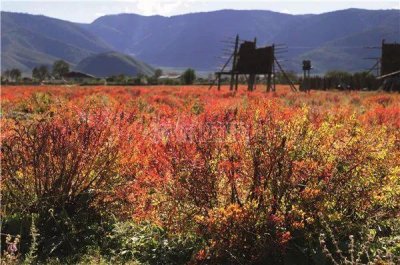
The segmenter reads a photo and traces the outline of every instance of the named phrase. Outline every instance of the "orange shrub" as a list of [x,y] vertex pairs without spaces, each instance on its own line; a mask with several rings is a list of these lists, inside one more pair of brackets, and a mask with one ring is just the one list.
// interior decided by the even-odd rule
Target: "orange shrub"
[[200,264],[280,262],[296,234],[311,245],[323,229],[322,220],[330,224],[339,237],[373,228],[398,217],[400,196],[400,96],[396,94],[381,94],[374,92],[359,92],[349,93],[314,91],[310,93],[292,93],[285,87],[275,93],[265,94],[259,89],[251,94],[242,89],[237,92],[218,91],[199,86],[177,87],[52,87],[13,88],[2,88],[2,176],[3,210],[36,212],[40,207],[51,208],[73,201],[81,195],[89,193],[95,197],[90,203],[107,214],[113,213],[119,220],[131,220],[155,223],[172,233],[193,233],[202,239],[203,244],[191,262]]

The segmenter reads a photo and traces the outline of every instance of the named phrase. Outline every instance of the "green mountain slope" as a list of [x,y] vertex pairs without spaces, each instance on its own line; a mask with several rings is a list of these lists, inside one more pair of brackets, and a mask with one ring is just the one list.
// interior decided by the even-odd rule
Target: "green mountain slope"
[[91,33],[79,26],[73,23],[48,17],[25,14],[5,12],[1,12],[1,39],[2,43],[1,50],[2,57],[1,63],[2,69],[8,69],[13,67],[17,67],[26,73],[30,73],[31,69],[36,66],[41,64],[50,65],[57,59],[62,59],[73,65],[77,63],[82,59],[95,53],[111,50],[110,46]]
[[136,76],[140,74],[151,76],[154,74],[154,69],[150,66],[127,55],[115,52],[107,52],[104,53],[93,55],[86,58],[79,62],[75,68],[75,70],[90,74],[99,77],[105,77],[122,74],[129,76]]
[[295,60],[300,61],[304,59],[311,59],[313,63],[314,73],[322,73],[327,70],[338,70],[342,69],[355,72],[370,69],[375,63],[377,61],[371,58],[379,58],[381,55],[381,50],[378,48],[370,48],[373,47],[380,47],[381,43],[380,42],[384,39],[389,42],[400,40],[397,27],[388,27],[377,27],[355,34],[350,35],[333,41],[328,42],[321,46],[298,56]]
[[[268,45],[274,43],[283,43],[288,47],[287,52],[278,55],[278,59],[285,59],[285,69],[301,72],[301,60],[312,59],[315,72],[320,73],[330,70],[338,69],[350,71],[360,71],[370,67],[372,62],[362,58],[379,56],[379,50],[366,50],[364,46],[380,46],[383,37],[389,42],[400,41],[400,10],[376,10],[348,9],[315,15],[291,15],[268,11],[252,10],[224,10],[189,14],[169,17],[157,16],[142,16],[134,14],[107,15],[99,18],[90,24],[78,24],[42,16],[5,12],[1,13],[2,69],[17,67],[26,72],[30,72],[33,67],[39,64],[50,64],[57,59],[64,59],[74,66],[85,58],[112,50],[129,55],[155,66],[185,69],[191,67],[197,70],[214,71],[224,64],[226,59],[220,58],[233,45],[222,42],[239,34],[242,39],[252,39],[256,36],[258,46]],[[120,62],[125,60],[119,57]]]
[[130,54],[153,65],[176,67],[191,67],[206,70],[217,70],[218,66],[223,65],[225,61],[217,59],[229,48],[228,44],[222,41],[232,38],[238,33],[242,39],[252,39],[257,36],[257,45],[263,45],[277,43],[284,43],[288,48],[288,52],[278,56],[283,59],[287,59],[286,68],[301,72],[301,61],[305,56],[315,61],[318,71],[322,72],[333,69],[340,69],[352,71],[362,70],[370,63],[359,56],[368,57],[374,56],[375,51],[365,51],[364,46],[368,45],[379,46],[384,36],[388,41],[400,41],[400,10],[377,10],[347,9],[316,15],[291,15],[267,11],[247,10],[226,10],[189,14],[169,17],[155,16],[146,17],[134,14],[128,14],[110,15],[99,18],[89,25],[83,26],[120,51]]

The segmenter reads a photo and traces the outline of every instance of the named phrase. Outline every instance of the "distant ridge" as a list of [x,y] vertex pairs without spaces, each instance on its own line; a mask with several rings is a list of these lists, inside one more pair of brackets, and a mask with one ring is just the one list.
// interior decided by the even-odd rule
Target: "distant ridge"
[[301,62],[304,58],[311,59],[314,67],[313,72],[318,73],[336,69],[351,71],[362,71],[372,66],[371,62],[362,58],[379,56],[379,50],[364,49],[365,46],[379,46],[382,40],[400,42],[400,10],[379,10],[347,9],[315,15],[295,15],[259,10],[225,10],[188,14],[169,17],[157,16],[144,16],[133,14],[108,15],[99,18],[89,24],[79,24],[41,16],[3,12],[1,17],[2,27],[2,68],[18,67],[28,71],[38,64],[51,64],[55,59],[62,58],[75,65],[86,57],[112,50],[122,53],[132,55],[137,59],[155,66],[178,68],[192,67],[198,70],[214,71],[224,62],[218,59],[223,53],[228,44],[221,42],[238,34],[244,39],[252,39],[257,36],[257,45],[283,43],[288,46],[288,52],[279,56],[284,60],[285,68],[301,72]]
[[130,56],[116,52],[107,52],[90,56],[80,61],[74,69],[75,70],[99,77],[110,77],[108,76],[123,74],[127,76],[136,76],[140,74],[150,76],[154,75],[154,69],[150,66],[142,62],[137,60]]
[[[242,39],[252,39],[256,36],[258,45],[277,43],[285,43],[288,47],[288,53],[280,56],[286,59],[285,67],[292,70],[301,71],[301,61],[306,57],[313,61],[314,68],[313,72],[324,72],[328,70],[339,69],[351,71],[360,71],[370,67],[371,62],[362,58],[379,56],[379,50],[369,50],[362,48],[369,45],[378,46],[384,37],[387,41],[400,41],[400,10],[377,10],[347,9],[315,15],[292,15],[268,11],[254,10],[224,10],[167,17],[157,16],[143,16],[132,14],[109,15],[99,18],[85,27],[118,50],[126,53],[133,54],[150,64],[175,67],[185,67],[190,66],[198,69],[215,70],[224,62],[218,60],[227,44],[220,41],[233,37],[238,33]],[[364,36],[358,40],[356,36]]]
[[7,69],[16,67],[25,72],[30,72],[32,68],[40,64],[51,65],[56,59],[62,59],[73,65],[77,63],[82,59],[90,55],[109,50],[113,50],[110,46],[90,32],[78,25],[70,22],[39,15],[34,15],[18,13],[1,12],[1,69]]

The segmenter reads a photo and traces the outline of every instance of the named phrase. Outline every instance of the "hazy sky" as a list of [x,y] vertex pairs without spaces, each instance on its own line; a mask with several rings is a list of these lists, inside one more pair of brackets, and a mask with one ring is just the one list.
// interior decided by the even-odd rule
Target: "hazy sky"
[[95,19],[106,14],[133,13],[144,15],[158,15],[169,16],[186,13],[217,10],[222,9],[250,9],[269,10],[292,14],[317,14],[330,11],[354,7],[368,9],[400,9],[400,0],[372,0],[357,1],[335,0],[312,0],[308,1],[300,0],[236,0],[117,0],[111,1],[99,0],[95,1],[87,0],[49,0],[45,1],[41,0],[11,0],[5,1],[1,0],[1,10],[8,11],[36,14],[40,14],[48,16],[76,22],[91,22]]

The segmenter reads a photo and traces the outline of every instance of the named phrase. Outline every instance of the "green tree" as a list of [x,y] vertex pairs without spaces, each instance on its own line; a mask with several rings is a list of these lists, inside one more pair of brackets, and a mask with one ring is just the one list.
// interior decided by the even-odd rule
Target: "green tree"
[[340,71],[332,70],[334,71],[329,71],[325,73],[325,78],[329,79],[331,84],[331,87],[333,87],[341,89],[347,89],[352,87],[352,74],[344,71]]
[[11,69],[10,74],[11,80],[12,78],[15,82],[18,81],[21,77],[21,71],[19,69],[15,68],[13,69]]
[[163,72],[162,69],[156,69],[154,75],[154,76],[157,80],[161,75],[162,77]]
[[32,73],[32,77],[35,79],[39,79],[37,80],[42,81],[44,80],[49,76],[49,72],[47,66],[43,65],[38,67],[33,68]]
[[[278,84],[289,84],[289,82],[287,78],[281,72],[277,72],[275,76],[275,82]],[[297,75],[294,71],[287,71],[286,74],[290,81],[294,83],[298,83],[298,79],[299,79]]]
[[66,62],[62,60],[56,60],[53,65],[52,72],[53,76],[58,79],[63,78],[61,77],[69,72],[69,64]]
[[3,73],[2,77],[5,78],[3,79],[9,81],[10,77],[10,75],[11,71],[9,70],[5,70]]
[[195,70],[190,68],[189,68],[183,73],[181,78],[183,83],[187,85],[191,84],[195,81],[196,77]]
[[328,78],[334,78],[339,80],[351,78],[352,74],[344,71],[341,71],[333,70],[325,73],[325,77]]
[[126,83],[127,79],[127,77],[123,74],[119,74],[116,78],[117,82],[120,83]]
[[158,84],[159,80],[159,77],[162,76],[163,72],[162,69],[156,69],[153,75],[151,76],[147,76],[146,79],[146,83],[149,84],[155,85]]

